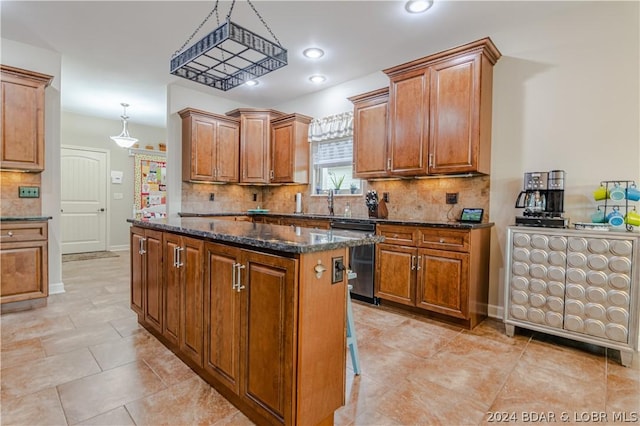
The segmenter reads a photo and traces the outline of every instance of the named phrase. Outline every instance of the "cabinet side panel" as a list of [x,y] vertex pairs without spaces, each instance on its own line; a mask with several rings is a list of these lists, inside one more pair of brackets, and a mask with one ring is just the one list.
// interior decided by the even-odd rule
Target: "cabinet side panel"
[[[300,424],[318,424],[332,414],[338,408],[344,404],[346,364],[346,279],[333,284],[330,267],[333,258],[341,257],[346,260],[348,256],[348,249],[337,249],[329,252],[306,254],[301,257],[298,342],[299,340],[297,391],[297,418]],[[313,268],[320,262],[328,268],[319,278]]]

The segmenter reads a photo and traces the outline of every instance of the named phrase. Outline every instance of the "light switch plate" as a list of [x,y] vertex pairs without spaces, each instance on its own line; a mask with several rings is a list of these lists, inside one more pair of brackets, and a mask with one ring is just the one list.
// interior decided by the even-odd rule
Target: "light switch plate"
[[19,198],[39,198],[39,190],[40,188],[36,186],[19,186]]

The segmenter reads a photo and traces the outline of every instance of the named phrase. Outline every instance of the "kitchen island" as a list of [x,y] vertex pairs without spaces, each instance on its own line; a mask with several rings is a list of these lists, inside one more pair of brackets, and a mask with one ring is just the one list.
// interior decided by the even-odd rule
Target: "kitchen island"
[[257,424],[333,425],[333,412],[344,404],[346,364],[346,265],[349,247],[380,242],[384,237],[348,231],[337,231],[202,218],[183,218],[169,220],[147,221],[131,220],[131,307],[138,315],[139,322],[217,390]]

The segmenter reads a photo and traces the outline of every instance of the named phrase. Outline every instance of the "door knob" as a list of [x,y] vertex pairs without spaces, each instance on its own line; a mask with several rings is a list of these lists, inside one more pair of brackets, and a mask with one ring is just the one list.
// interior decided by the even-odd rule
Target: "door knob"
[[97,211],[103,212],[106,210],[103,208],[101,208]]

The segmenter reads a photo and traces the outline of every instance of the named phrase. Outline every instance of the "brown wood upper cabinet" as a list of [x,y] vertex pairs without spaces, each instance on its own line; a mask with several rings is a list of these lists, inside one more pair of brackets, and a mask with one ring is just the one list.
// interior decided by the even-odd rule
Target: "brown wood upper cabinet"
[[273,110],[264,109],[242,108],[225,113],[229,116],[236,117],[240,119],[240,182],[245,183],[253,183],[266,184],[270,183],[271,151],[271,120],[280,117],[283,113]]
[[389,88],[385,88],[348,98],[354,105],[354,118],[353,153],[354,177],[363,179],[385,177],[389,175],[389,160],[387,152],[388,148],[388,106]]
[[194,109],[188,108],[178,112],[182,120],[182,129],[183,159],[182,170],[184,181],[218,182],[239,182],[240,128],[239,120],[235,118],[211,113]]
[[275,119],[271,121],[272,136],[271,137],[271,162],[270,183],[292,183],[307,184],[309,181],[309,152],[308,131],[311,118],[300,114],[290,114]]
[[[387,162],[387,172],[391,175],[414,176],[438,174],[481,173],[487,175],[490,171],[490,158],[493,66],[501,55],[489,37],[474,42],[384,70],[390,79]],[[361,152],[364,148],[356,147],[355,152]]]
[[44,171],[44,159],[45,155],[44,146],[44,127],[45,89],[51,82],[54,77],[51,76],[8,66],[1,65],[0,97],[2,101],[0,154],[0,168],[6,170],[20,170],[36,172]]

